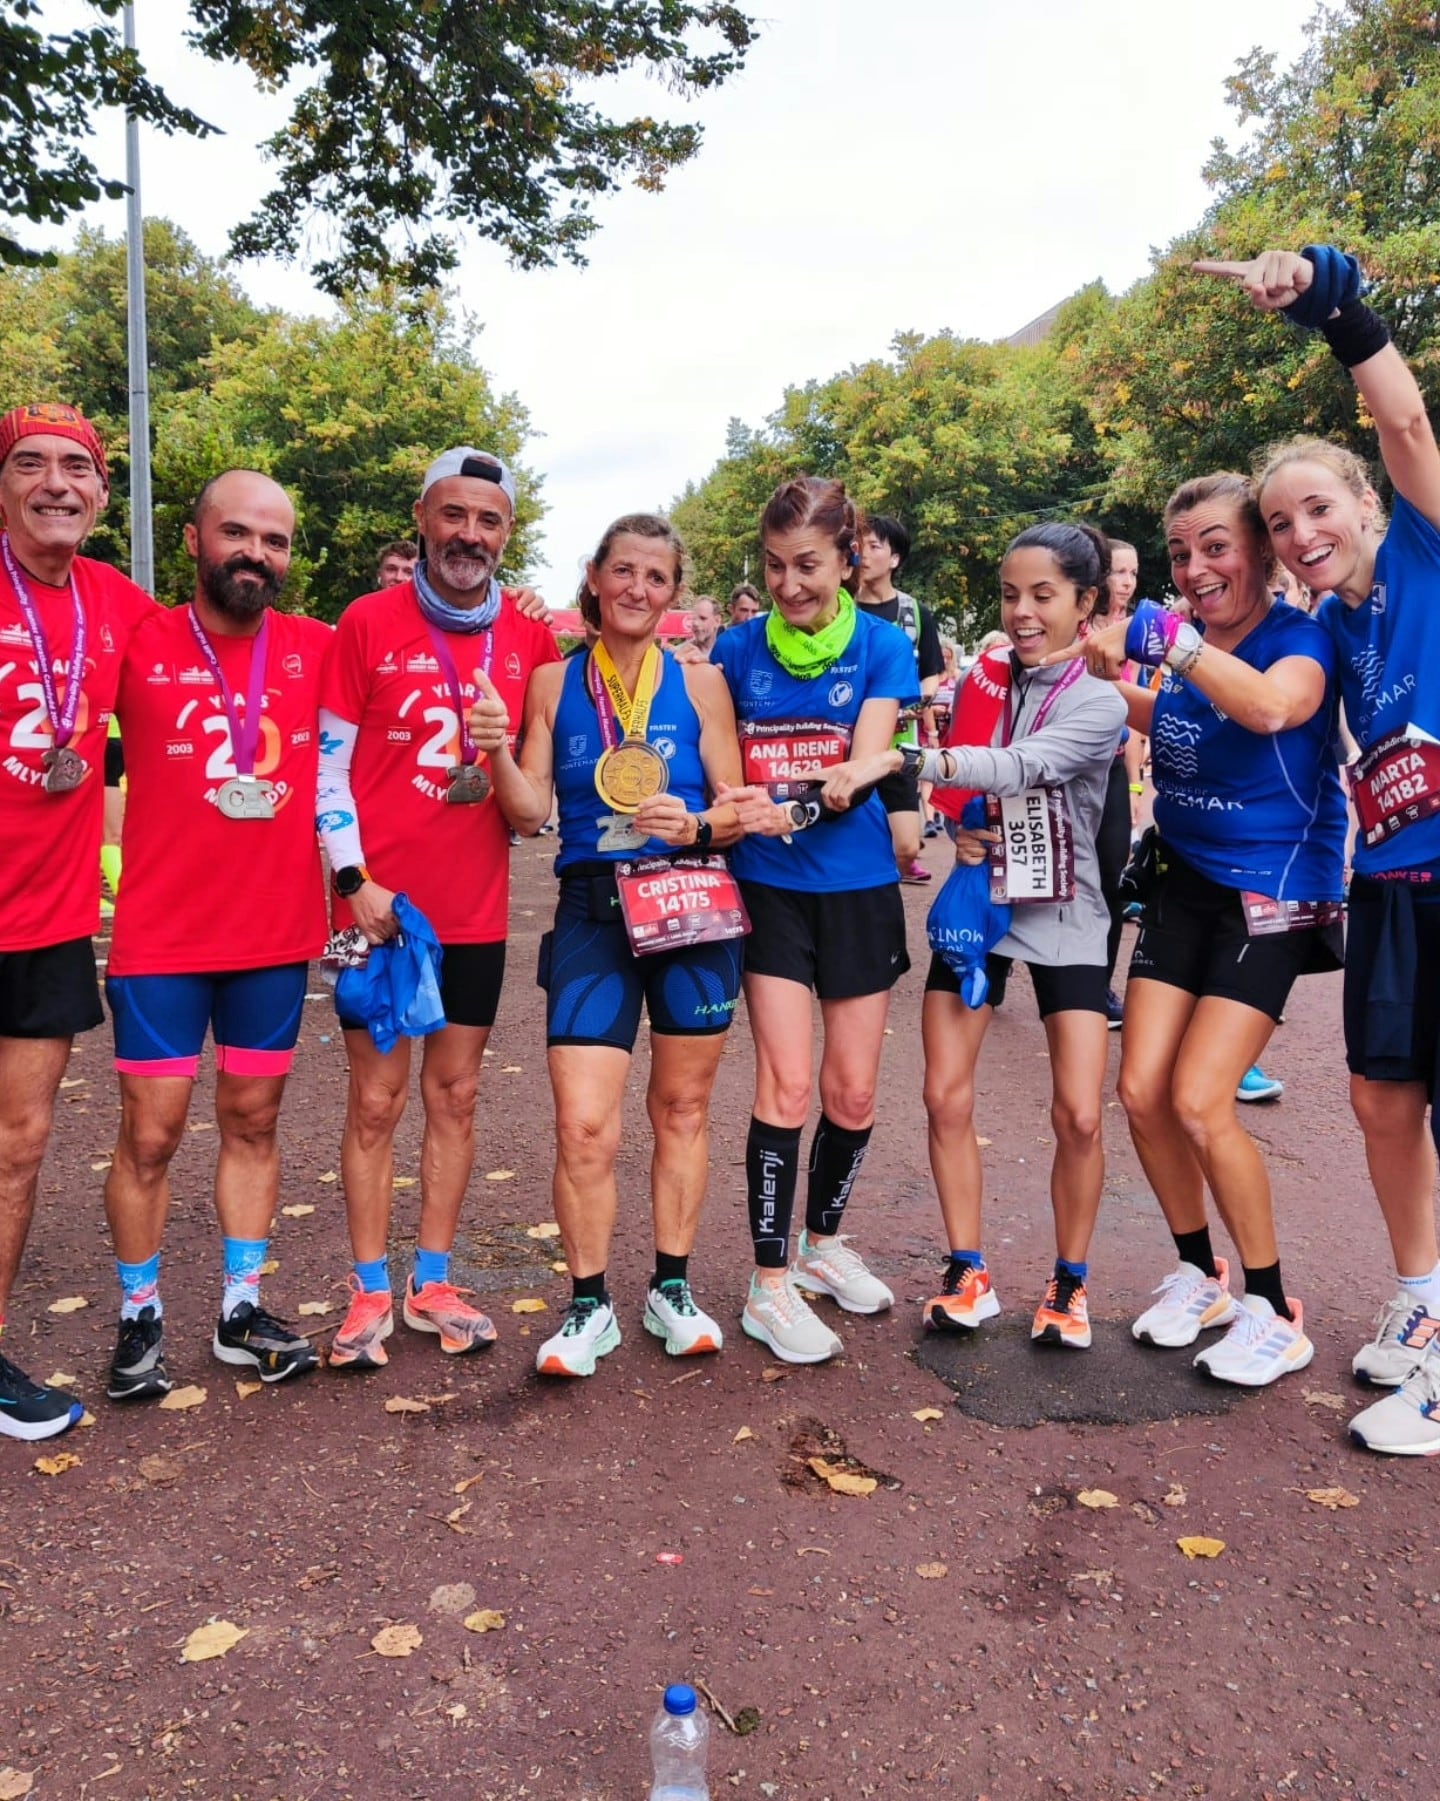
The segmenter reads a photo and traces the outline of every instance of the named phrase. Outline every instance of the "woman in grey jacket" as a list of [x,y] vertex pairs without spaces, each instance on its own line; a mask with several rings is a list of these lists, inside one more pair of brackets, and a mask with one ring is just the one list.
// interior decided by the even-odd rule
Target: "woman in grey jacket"
[[[1058,1258],[1032,1327],[1033,1340],[1082,1350],[1091,1343],[1086,1290],[1087,1260],[1103,1182],[1102,1091],[1107,1062],[1106,956],[1109,913],[1101,889],[1096,840],[1111,766],[1127,716],[1121,697],[1077,662],[1044,668],[1044,658],[1075,643],[1105,591],[1110,549],[1103,535],[1087,525],[1048,523],[1026,529],[1010,543],[1001,567],[1001,624],[1013,647],[1008,694],[989,747],[955,746],[922,754],[918,774],[938,786],[968,788],[991,798],[991,830],[959,833],[956,860],[977,864],[989,859],[1013,906],[1011,929],[988,957],[989,1000],[973,1011],[962,999],[957,979],[942,958],[932,958],[923,1009],[930,1158],[950,1246],[941,1291],[925,1305],[925,1320],[937,1329],[969,1330],[997,1314],[1000,1307],[981,1248],[982,1169],[973,1118],[974,1073],[982,1043],[1015,959],[1029,966],[1050,1051],[1055,1149],[1051,1181]],[[907,753],[890,751],[831,773],[822,797],[833,806],[897,766]]]

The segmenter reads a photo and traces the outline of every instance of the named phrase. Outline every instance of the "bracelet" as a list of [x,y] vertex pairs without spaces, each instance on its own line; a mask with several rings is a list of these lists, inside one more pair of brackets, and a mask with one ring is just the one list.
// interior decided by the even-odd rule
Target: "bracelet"
[[1197,634],[1196,642],[1186,651],[1176,657],[1168,652],[1165,660],[1172,673],[1183,678],[1188,676],[1197,664],[1204,649],[1204,638]]
[[1129,792],[1133,795],[1142,795],[1144,792],[1144,783],[1129,783]]

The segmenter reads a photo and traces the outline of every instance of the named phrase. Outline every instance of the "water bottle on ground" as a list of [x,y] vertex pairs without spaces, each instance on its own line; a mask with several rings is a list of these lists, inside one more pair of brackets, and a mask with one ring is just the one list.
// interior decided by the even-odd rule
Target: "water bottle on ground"
[[649,1730],[653,1774],[649,1801],[710,1801],[705,1769],[709,1735],[709,1719],[698,1709],[695,1689],[679,1683],[666,1689],[662,1707]]

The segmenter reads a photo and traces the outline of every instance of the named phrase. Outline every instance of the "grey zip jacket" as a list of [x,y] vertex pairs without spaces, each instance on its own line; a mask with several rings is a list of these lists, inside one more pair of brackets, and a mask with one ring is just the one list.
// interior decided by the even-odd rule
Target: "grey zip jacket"
[[[953,746],[944,752],[927,752],[921,778],[997,796],[1014,796],[1034,787],[1061,787],[1065,793],[1074,839],[1075,895],[1069,903],[1037,902],[1014,905],[1010,932],[994,948],[995,954],[1047,966],[1105,965],[1110,918],[1101,888],[1096,842],[1112,765],[1129,712],[1115,685],[1085,673],[1056,697],[1038,733],[1034,724],[1054,685],[1065,677],[1070,665],[1024,672],[1012,662],[1011,704],[1015,720],[1010,747],[984,748]],[[944,782],[937,771],[941,756],[956,758],[958,774]],[[995,738],[1003,735],[1003,717]]]

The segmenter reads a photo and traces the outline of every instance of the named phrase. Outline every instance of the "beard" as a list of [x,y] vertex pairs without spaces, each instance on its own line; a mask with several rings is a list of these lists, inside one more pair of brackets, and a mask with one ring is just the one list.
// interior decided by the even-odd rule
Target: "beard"
[[445,584],[455,592],[468,594],[478,588],[486,587],[495,573],[496,560],[482,544],[453,539],[438,551],[429,553],[427,567],[437,573]]
[[[283,579],[269,565],[238,555],[224,562],[213,562],[201,554],[197,560],[197,573],[200,586],[206,597],[219,613],[237,621],[246,622],[254,619],[277,600],[283,586]],[[240,579],[247,574],[260,578],[253,582]]]

